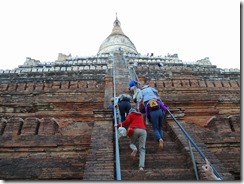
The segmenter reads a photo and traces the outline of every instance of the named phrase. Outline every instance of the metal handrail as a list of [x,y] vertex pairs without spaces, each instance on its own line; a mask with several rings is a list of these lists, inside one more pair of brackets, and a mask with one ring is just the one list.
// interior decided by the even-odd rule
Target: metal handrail
[[[120,160],[119,145],[118,138],[117,127],[114,127],[115,133],[115,146],[116,162],[116,180],[121,180],[121,173]],[[115,75],[115,71],[114,66],[115,68],[114,56],[114,52],[113,54],[113,85],[114,101],[115,103],[116,95],[116,86]],[[113,111],[114,115],[114,124],[117,124],[117,107],[116,110]]]
[[[133,80],[138,81],[136,82],[140,83],[139,79],[134,68],[135,67],[129,67],[128,63],[125,57],[123,55],[123,59],[127,68],[128,68],[130,76],[130,79]],[[132,73],[131,71],[132,69]]]
[[139,82],[139,79],[135,71],[134,66],[132,69],[137,82]]
[[[196,144],[192,139],[190,136],[182,126],[176,119],[172,113],[170,112],[168,108],[167,109],[168,112],[174,120],[177,125],[178,125],[181,130],[185,135],[188,140],[195,148],[200,155],[205,161],[206,159],[206,157]],[[222,178],[215,168],[211,165],[211,162],[210,165],[212,168],[214,173],[218,178],[222,180]]]

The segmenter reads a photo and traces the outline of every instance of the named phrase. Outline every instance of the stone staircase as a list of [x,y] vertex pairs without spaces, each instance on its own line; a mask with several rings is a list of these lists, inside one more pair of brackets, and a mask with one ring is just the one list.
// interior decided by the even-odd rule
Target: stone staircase
[[114,56],[114,62],[115,66],[114,67],[115,71],[115,75],[116,91],[116,95],[118,96],[123,93],[127,93],[128,95],[128,84],[130,80],[130,75],[128,69],[124,60],[123,55],[119,54],[120,53],[115,53]]
[[159,149],[158,144],[154,138],[152,127],[151,125],[147,125],[147,134],[148,132],[146,146],[145,171],[139,171],[138,167],[139,159],[138,152],[135,161],[130,158],[131,151],[129,147],[130,140],[126,137],[123,137],[119,140],[120,150],[121,176],[122,180],[148,180],[146,181],[155,180],[195,180],[194,170],[192,165],[191,160],[188,155],[186,155],[184,150],[181,144],[171,135],[170,131],[166,130],[170,127],[164,126],[164,133],[165,137],[164,146],[163,150]]
[[[119,141],[120,153],[121,175],[121,180],[148,180],[146,181],[155,180],[195,180],[194,170],[192,165],[191,158],[187,155],[180,142],[176,140],[174,135],[167,130],[169,128],[166,124],[164,127],[165,141],[163,150],[158,148],[158,142],[154,138],[152,127],[151,125],[147,125],[147,131],[148,131],[146,147],[145,170],[140,172],[138,166],[139,161],[138,154],[135,160],[131,160],[130,156],[131,152],[129,146],[130,140],[126,137],[122,137]],[[128,82],[133,78],[130,74],[123,57],[119,54],[114,53],[114,59],[115,67],[114,65],[115,73],[116,91],[117,95],[124,93],[128,93]],[[132,107],[135,103],[131,103]]]

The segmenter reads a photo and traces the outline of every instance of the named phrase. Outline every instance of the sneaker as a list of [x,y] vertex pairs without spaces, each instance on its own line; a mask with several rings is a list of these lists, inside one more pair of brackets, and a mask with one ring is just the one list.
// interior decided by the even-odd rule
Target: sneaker
[[159,148],[163,149],[163,140],[161,138],[159,141]]
[[142,167],[140,167],[139,170],[142,171],[145,169]]
[[148,118],[146,118],[146,125],[150,125],[150,122]]
[[132,151],[131,156],[132,157],[130,158],[135,159],[136,154],[137,152],[137,148],[136,148]]

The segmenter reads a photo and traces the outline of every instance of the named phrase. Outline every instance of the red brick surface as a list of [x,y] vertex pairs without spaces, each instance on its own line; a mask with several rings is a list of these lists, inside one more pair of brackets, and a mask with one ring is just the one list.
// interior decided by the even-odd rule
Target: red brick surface
[[[0,178],[5,180],[14,179],[56,179],[105,180],[115,180],[114,135],[111,110],[106,109],[113,94],[113,78],[110,72],[104,72],[84,70],[80,73],[52,72],[45,76],[41,74],[31,74],[10,78],[11,74],[1,76],[0,95]],[[160,97],[187,130],[221,174],[225,180],[240,180],[240,74],[221,74],[213,67],[201,67],[196,70],[186,66],[167,66],[160,68],[154,65],[139,64],[136,70],[141,84],[148,84],[158,89]],[[131,162],[128,157],[130,153],[128,146],[128,140],[121,144],[122,177],[128,180],[195,180],[187,142],[182,133],[169,116],[167,120],[165,149],[161,153],[157,148],[157,144],[153,138],[150,126],[147,150],[146,165],[148,170],[138,173],[137,161]],[[118,62],[116,94],[129,93],[128,89],[129,73],[122,62]],[[196,153],[197,165],[201,179],[205,181],[201,168],[204,162]],[[122,57],[116,56],[118,61]]]

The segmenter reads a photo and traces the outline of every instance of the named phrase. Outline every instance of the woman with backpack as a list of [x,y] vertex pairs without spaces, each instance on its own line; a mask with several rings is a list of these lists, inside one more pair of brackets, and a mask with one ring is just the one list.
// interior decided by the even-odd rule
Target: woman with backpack
[[142,98],[144,105],[145,106],[146,106],[149,100],[154,99],[160,99],[158,96],[158,90],[155,89],[155,88],[148,86],[150,85],[146,85],[142,87],[141,92]]
[[163,103],[158,96],[158,91],[154,88],[151,87],[147,85],[145,86],[143,86],[141,91],[143,103],[145,107],[145,110],[146,116],[152,124],[154,135],[159,144],[159,146],[162,150],[163,148],[163,127],[163,123],[165,120],[165,111],[167,108]]

